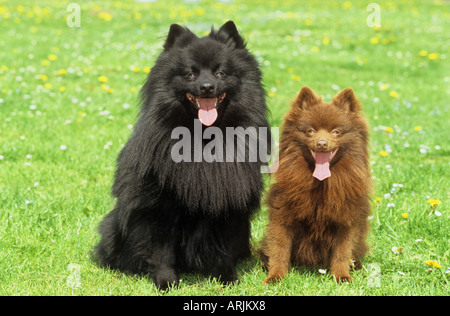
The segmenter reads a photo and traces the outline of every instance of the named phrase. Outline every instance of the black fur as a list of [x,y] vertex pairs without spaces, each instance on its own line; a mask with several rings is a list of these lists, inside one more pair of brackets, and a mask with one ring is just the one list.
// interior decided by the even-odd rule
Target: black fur
[[[226,92],[226,97],[218,109],[218,117],[213,126],[220,128],[225,134],[225,127],[268,127],[261,75],[257,62],[247,49],[233,22],[225,23],[217,32],[213,29],[207,37],[199,38],[186,28],[175,24],[171,26],[163,50],[151,71],[142,91],[142,107],[139,119],[130,138],[118,157],[118,166],[112,192],[117,199],[116,207],[105,218],[100,225],[101,240],[94,250],[95,260],[101,265],[127,272],[151,275],[158,287],[162,289],[178,284],[178,273],[196,271],[219,278],[224,282],[236,281],[235,266],[238,260],[250,255],[250,218],[259,207],[261,193],[263,186],[260,170],[261,162],[174,162],[171,158],[171,147],[180,140],[170,138],[174,127],[184,126],[194,133],[194,121],[197,117],[197,108],[186,98],[186,92],[201,97],[200,85],[206,81],[213,83],[215,96]],[[189,72],[196,72],[196,79],[189,78]],[[219,69],[224,75],[214,75]]]

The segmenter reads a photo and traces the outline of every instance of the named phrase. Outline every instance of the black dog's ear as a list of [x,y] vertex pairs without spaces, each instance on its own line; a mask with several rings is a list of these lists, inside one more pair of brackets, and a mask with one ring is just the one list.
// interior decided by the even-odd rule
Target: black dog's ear
[[240,36],[236,26],[233,21],[228,21],[218,30],[215,37],[220,40],[226,43],[231,41],[234,45],[236,49],[237,48],[240,49],[245,48],[245,43],[242,37]]
[[[167,38],[163,46],[165,50],[167,50],[171,48],[174,44],[177,39],[181,37],[185,37],[188,41],[189,40],[193,38],[196,37],[190,30],[177,24],[171,24],[169,32]],[[190,35],[188,36],[186,38],[186,35]]]
[[172,24],[170,27],[170,29],[166,40],[164,45],[164,49],[170,49],[173,45],[176,39],[177,38],[182,35],[185,31],[185,28],[177,24]]

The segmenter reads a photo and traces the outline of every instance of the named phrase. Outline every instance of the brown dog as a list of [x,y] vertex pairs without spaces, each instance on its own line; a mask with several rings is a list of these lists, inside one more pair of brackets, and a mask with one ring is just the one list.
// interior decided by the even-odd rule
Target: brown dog
[[[362,258],[368,250],[365,240],[369,228],[367,218],[370,213],[369,198],[371,179],[368,158],[368,128],[364,117],[359,113],[361,108],[351,89],[346,89],[341,92],[329,103],[325,103],[307,87],[303,87],[291,109],[285,118],[280,141],[279,168],[275,175],[276,183],[271,186],[267,201],[269,208],[269,222],[260,252],[262,258],[268,270],[267,283],[283,278],[288,271],[291,263],[309,266],[329,267],[336,281],[352,281],[349,272],[352,259]],[[354,268],[361,268],[361,263],[357,260]]]

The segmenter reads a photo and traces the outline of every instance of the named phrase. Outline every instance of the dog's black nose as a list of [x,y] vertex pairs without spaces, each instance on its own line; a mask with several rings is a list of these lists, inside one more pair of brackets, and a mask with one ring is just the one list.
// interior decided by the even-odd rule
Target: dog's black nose
[[201,85],[200,89],[203,95],[204,94],[211,94],[213,92],[214,88],[214,86],[210,83],[206,82]]

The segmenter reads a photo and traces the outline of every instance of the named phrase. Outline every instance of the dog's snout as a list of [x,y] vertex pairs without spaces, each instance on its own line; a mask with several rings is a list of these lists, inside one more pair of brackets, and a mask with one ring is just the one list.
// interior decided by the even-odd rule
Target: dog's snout
[[317,148],[319,149],[323,149],[321,150],[327,149],[328,145],[328,142],[323,140],[321,140],[317,142]]
[[203,83],[200,87],[201,92],[204,94],[210,94],[214,91],[214,87],[211,83],[207,82]]

